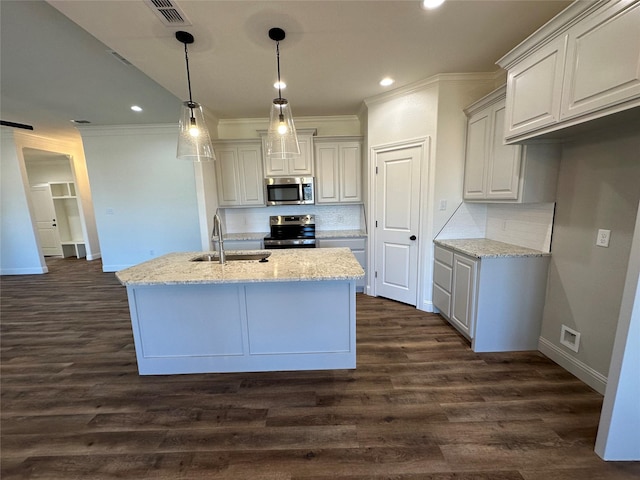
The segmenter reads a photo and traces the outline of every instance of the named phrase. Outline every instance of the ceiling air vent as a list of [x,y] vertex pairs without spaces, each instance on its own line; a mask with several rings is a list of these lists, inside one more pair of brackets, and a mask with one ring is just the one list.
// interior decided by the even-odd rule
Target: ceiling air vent
[[145,2],[160,19],[165,26],[173,27],[178,26],[189,26],[191,23],[186,16],[176,4],[173,0],[145,0]]

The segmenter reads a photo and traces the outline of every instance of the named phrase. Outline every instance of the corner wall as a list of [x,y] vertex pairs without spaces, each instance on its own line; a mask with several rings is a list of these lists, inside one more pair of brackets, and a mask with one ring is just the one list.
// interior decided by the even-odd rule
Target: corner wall
[[[629,259],[640,193],[640,164],[638,157],[640,150],[640,125],[636,124],[577,137],[564,145],[558,181],[556,211],[552,243],[552,252],[543,321],[539,347],[542,352],[601,393],[605,390]],[[579,349],[576,353],[560,343],[562,324],[580,333]],[[597,247],[595,243],[598,229],[612,230],[609,248]]]
[[116,271],[167,253],[178,251],[200,251],[202,245],[196,188],[196,176],[193,163],[176,159],[177,138],[175,125],[154,125],[147,126],[87,127],[80,129],[83,140],[101,246],[104,271]]

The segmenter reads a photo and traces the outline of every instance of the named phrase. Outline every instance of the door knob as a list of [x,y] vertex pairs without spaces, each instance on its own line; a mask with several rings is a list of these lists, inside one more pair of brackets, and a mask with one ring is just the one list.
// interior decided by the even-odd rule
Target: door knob
[[414,241],[418,238],[414,235],[412,235],[408,238],[410,238],[410,240]]
[[54,223],[54,224],[51,225],[54,227],[58,226]]

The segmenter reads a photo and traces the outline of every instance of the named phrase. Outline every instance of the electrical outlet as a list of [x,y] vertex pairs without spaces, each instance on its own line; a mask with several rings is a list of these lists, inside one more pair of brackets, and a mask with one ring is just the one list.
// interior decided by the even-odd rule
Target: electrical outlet
[[442,199],[441,201],[440,199],[439,210],[444,211],[447,209],[447,201],[446,199]]
[[609,246],[610,234],[610,230],[600,229],[599,228],[597,236],[596,245],[596,246],[607,247]]

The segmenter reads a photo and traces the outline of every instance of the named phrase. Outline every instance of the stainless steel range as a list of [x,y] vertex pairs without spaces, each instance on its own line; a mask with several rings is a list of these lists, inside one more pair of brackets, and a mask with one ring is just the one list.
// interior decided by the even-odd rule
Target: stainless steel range
[[315,229],[315,217],[312,215],[289,215],[287,216],[270,216],[270,235],[264,238],[264,249],[270,249],[297,248],[316,248]]

